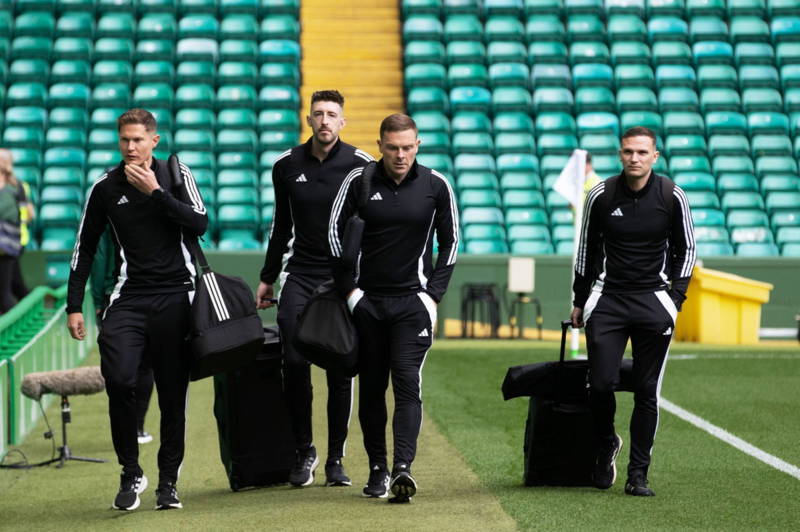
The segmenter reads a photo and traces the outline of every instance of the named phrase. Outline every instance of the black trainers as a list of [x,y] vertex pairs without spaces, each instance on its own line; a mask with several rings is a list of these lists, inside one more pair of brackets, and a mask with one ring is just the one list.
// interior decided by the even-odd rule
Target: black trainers
[[623,443],[621,437],[617,434],[611,444],[605,444],[598,453],[592,476],[592,480],[595,486],[600,489],[608,489],[613,485],[616,479],[617,473],[615,461],[621,448]]
[[295,465],[289,475],[289,481],[292,486],[297,487],[302,487],[310,485],[314,482],[314,472],[319,463],[315,447],[311,446],[306,451],[297,451]]
[[170,482],[160,483],[156,493],[157,497],[156,510],[160,510],[179,509],[183,508],[178,496],[175,484]]
[[363,496],[374,498],[384,498],[388,497],[390,477],[387,469],[378,465],[374,465],[370,472],[368,481],[363,490]]
[[638,496],[648,497],[655,496],[655,492],[649,488],[647,478],[642,474],[637,474],[639,475],[630,476],[627,481],[624,490],[627,495]]
[[143,430],[139,430],[137,434],[137,439],[139,444],[145,444],[150,442],[153,440],[153,436],[149,433]]
[[121,478],[119,491],[111,507],[117,510],[132,511],[139,507],[141,501],[139,495],[147,488],[148,482],[147,477],[143,475],[137,476],[126,475],[122,474]]
[[397,503],[408,503],[415,494],[417,490],[417,485],[411,474],[410,468],[405,464],[399,464],[394,467],[392,471],[390,489],[395,497],[388,502]]
[[330,460],[325,464],[326,486],[351,486],[352,484],[351,480],[345,473],[341,460],[337,459],[338,460]]

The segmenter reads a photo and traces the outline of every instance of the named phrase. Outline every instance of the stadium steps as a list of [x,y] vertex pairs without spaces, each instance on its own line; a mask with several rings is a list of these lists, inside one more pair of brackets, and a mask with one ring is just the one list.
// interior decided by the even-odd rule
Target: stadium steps
[[402,90],[402,52],[399,9],[396,3],[383,0],[354,0],[345,6],[333,5],[322,0],[307,0],[301,4],[301,18],[304,30],[301,35],[303,80],[301,88],[303,107],[301,139],[306,139],[312,133],[305,121],[307,103],[315,90],[336,89],[344,94],[347,123],[341,138],[378,157],[376,142],[380,122],[386,115],[404,110],[404,96]]

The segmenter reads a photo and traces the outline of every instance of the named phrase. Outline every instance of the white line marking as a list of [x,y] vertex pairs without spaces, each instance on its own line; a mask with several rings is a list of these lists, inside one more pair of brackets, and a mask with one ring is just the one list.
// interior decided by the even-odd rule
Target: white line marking
[[679,360],[687,360],[710,359],[723,360],[727,359],[748,360],[800,360],[800,356],[796,354],[772,354],[764,355],[742,354],[683,354],[679,355],[670,355],[669,359],[670,361]]
[[730,445],[774,468],[800,480],[800,468],[784,461],[779,458],[764,451],[730,433],[722,428],[712,424],[696,415],[661,397],[658,404],[671,413]]

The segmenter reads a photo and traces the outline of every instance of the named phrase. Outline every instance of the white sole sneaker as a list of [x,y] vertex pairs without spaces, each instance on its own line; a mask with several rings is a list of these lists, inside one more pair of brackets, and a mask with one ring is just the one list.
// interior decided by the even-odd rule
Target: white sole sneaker
[[140,483],[138,487],[135,491],[136,496],[133,504],[129,506],[124,508],[116,506],[113,502],[111,508],[116,510],[127,511],[131,511],[136,509],[140,506],[141,502],[139,495],[145,491],[148,485],[148,481],[147,477],[143,475]]

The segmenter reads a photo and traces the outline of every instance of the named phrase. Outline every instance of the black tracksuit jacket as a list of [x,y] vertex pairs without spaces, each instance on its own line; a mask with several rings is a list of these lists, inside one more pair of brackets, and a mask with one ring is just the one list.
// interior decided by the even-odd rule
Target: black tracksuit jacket
[[[688,201],[683,191],[676,184],[671,198],[664,198],[660,180],[669,178],[651,173],[646,186],[635,192],[631,190],[622,174],[599,183],[589,191],[585,202],[583,220],[575,268],[573,305],[582,309],[593,287],[609,294],[633,294],[669,290],[669,294],[679,310],[684,299],[696,259],[692,219]],[[672,217],[669,216],[668,200],[672,202]]]
[[[424,291],[438,303],[445,293],[456,261],[458,242],[458,213],[454,194],[446,178],[437,172],[428,169],[415,162],[406,178],[399,185],[384,174],[382,159],[378,164],[370,189],[370,199],[365,206],[359,209],[359,215],[365,222],[356,282],[352,271],[338,263],[342,249],[342,233],[347,220],[357,209],[360,170],[351,174],[343,184],[334,201],[328,235],[331,255],[334,259],[334,276],[338,291],[345,296],[358,286],[367,293],[382,296],[407,295]],[[438,256],[435,269],[432,262],[433,234],[438,238]]]
[[268,284],[273,284],[282,270],[291,273],[328,277],[332,274],[327,249],[327,230],[333,199],[345,179],[354,169],[361,168],[373,159],[369,154],[339,140],[322,162],[311,154],[311,138],[305,143],[286,151],[277,158],[273,166],[272,177],[275,196],[275,204],[267,251],[264,264],[260,274],[260,280]]
[[166,162],[154,159],[151,168],[163,190],[149,196],[140,192],[126,180],[123,163],[110,170],[96,181],[89,190],[71,262],[71,269],[68,284],[67,313],[81,312],[85,286],[99,241],[106,227],[110,226],[115,249],[116,294],[159,294],[194,290],[195,269],[192,256],[184,240],[184,232],[187,237],[201,236],[206,230],[208,223],[207,213],[191,172],[184,164],[180,165],[184,185],[178,192],[180,199],[170,192],[172,182]]

